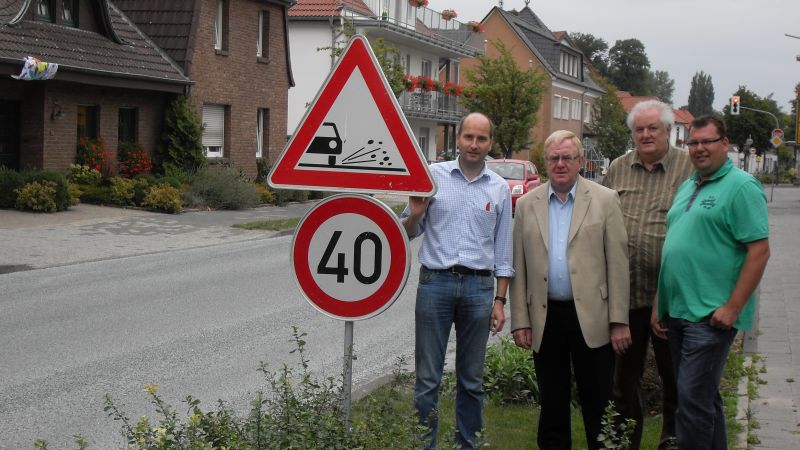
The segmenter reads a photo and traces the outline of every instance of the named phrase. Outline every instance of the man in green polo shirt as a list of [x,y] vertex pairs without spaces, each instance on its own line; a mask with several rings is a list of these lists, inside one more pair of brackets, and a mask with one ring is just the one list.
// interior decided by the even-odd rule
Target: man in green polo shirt
[[667,232],[663,249],[658,288],[658,320],[666,323],[678,390],[678,411],[676,417],[676,432],[679,449],[726,449],[725,419],[719,386],[728,351],[737,331],[751,328],[755,305],[754,292],[762,276],[769,257],[768,228],[766,198],[760,184],[753,176],[733,166],[727,155],[729,142],[723,120],[712,116],[700,116],[692,122],[687,146],[696,172],[678,190],[667,216]]

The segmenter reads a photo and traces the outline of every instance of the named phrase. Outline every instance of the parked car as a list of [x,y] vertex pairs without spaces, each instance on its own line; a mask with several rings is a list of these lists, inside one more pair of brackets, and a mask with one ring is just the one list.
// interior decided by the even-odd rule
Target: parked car
[[540,185],[540,181],[537,168],[532,162],[523,160],[507,159],[494,159],[486,161],[487,167],[505,179],[506,179],[512,194],[512,214],[514,213],[517,199],[534,188]]

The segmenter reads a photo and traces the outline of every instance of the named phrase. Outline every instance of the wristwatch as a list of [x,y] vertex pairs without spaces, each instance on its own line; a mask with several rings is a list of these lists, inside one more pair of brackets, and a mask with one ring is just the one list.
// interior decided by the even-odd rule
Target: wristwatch
[[503,296],[496,295],[494,298],[495,301],[499,301],[504,305],[506,304],[507,300],[507,298]]

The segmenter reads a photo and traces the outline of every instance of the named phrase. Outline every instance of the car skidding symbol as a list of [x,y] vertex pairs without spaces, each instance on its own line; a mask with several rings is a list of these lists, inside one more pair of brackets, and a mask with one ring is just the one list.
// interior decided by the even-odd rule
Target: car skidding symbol
[[342,151],[342,141],[340,137],[335,123],[331,122],[324,122],[318,133],[321,132],[324,134],[315,136],[306,152],[314,154],[328,154],[328,166],[334,166],[336,162],[336,155],[341,155]]

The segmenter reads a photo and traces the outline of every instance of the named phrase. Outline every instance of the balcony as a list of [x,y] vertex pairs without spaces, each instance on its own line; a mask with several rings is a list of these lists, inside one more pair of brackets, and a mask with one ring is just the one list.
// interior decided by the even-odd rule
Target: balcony
[[455,58],[464,57],[473,57],[483,53],[483,38],[481,33],[469,30],[467,25],[453,18],[447,19],[439,12],[423,7],[412,7],[407,0],[363,0],[373,14],[367,15],[351,11],[343,11],[343,17],[357,28],[370,28],[370,37],[383,38],[387,40],[413,46],[434,47],[430,50],[442,56]]
[[412,91],[403,91],[397,99],[406,117],[410,119],[420,119],[435,120],[440,123],[444,123],[457,124],[460,119],[463,115],[465,110],[458,100],[458,96],[449,95],[436,91],[429,91],[422,89],[416,89]]

